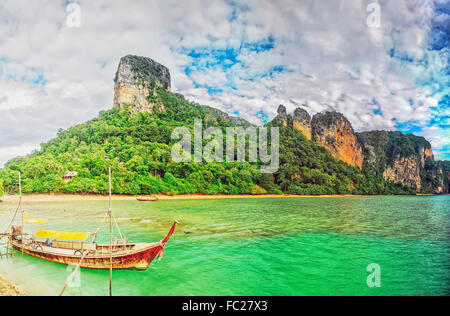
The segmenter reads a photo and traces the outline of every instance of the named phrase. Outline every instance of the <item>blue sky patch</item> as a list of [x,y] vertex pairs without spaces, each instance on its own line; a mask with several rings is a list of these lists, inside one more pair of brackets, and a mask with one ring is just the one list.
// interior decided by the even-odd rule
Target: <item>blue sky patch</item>
[[[266,70],[264,73],[248,76],[245,71],[241,71],[249,68],[240,56],[255,53],[257,54],[275,49],[275,40],[271,35],[259,41],[253,42],[242,41],[239,47],[217,48],[213,46],[190,48],[184,48],[179,51],[184,54],[190,57],[190,63],[184,69],[185,74],[193,81],[195,87],[207,89],[209,94],[213,95],[224,92],[226,90],[237,90],[236,80],[252,82],[268,76],[272,77],[276,74],[285,71],[285,67],[281,64]],[[226,83],[218,87],[213,84],[201,84],[195,80],[195,75],[202,74],[206,74],[211,70],[218,70],[224,72],[226,76]],[[239,70],[234,71],[238,65]]]
[[423,127],[421,127],[419,122],[415,121],[400,122],[396,119],[394,118],[393,120],[396,124],[396,129],[404,133],[419,133],[423,131]]
[[269,116],[265,113],[263,109],[261,109],[256,115],[258,119],[259,119],[265,124],[269,123],[268,122]]
[[20,71],[12,72],[7,68],[8,64],[13,63],[12,61],[7,58],[3,57],[4,58],[0,58],[0,77],[6,78],[8,80],[12,81],[25,83],[32,87],[44,87],[47,82],[44,75],[38,70],[36,68],[23,66],[19,64],[20,67],[14,67],[20,69]]

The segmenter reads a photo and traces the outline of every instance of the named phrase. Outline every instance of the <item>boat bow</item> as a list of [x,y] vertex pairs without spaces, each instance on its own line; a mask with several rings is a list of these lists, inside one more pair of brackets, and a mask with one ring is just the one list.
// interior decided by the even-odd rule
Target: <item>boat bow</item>
[[158,256],[158,260],[161,260],[163,256],[165,250],[165,246],[169,240],[172,236],[175,230],[179,223],[178,221],[175,221],[172,226],[168,234],[161,242],[161,248],[162,248]]

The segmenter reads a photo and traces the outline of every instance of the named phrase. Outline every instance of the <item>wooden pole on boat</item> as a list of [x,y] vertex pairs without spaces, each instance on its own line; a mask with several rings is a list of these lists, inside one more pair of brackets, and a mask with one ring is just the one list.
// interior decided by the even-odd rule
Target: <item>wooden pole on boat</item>
[[8,262],[9,245],[10,241],[10,236],[8,236],[8,238],[6,250],[6,258]]
[[[22,258],[24,254],[24,212],[25,211],[21,210],[22,216],[22,227],[21,234],[22,252]],[[19,172],[19,184],[20,202],[18,203],[21,203],[22,197],[22,193],[21,176],[21,172]]]
[[112,241],[113,237],[112,228],[112,190],[111,171],[111,167],[109,167],[109,206],[110,226],[110,276],[109,293],[111,297],[112,295]]
[[24,254],[24,231],[23,233],[24,229],[24,215],[22,210],[22,231],[21,240],[22,248],[21,246],[22,258]]

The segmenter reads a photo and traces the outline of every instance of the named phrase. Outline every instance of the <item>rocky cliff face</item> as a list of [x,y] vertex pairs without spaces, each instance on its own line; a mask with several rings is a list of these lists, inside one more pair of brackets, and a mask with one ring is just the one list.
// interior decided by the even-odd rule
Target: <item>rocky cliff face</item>
[[373,131],[357,134],[359,141],[362,145],[365,159],[364,162],[364,168],[369,169],[375,173],[383,175],[384,179],[398,183],[400,182],[419,192],[428,193],[442,193],[445,191],[444,178],[442,167],[434,161],[434,157],[431,145],[426,139],[410,134],[405,135],[399,132]]
[[387,155],[386,155],[389,145],[390,140],[388,132],[384,131],[372,131],[370,132],[356,133],[359,143],[362,145],[364,158],[363,168],[367,169],[368,168],[374,171],[378,171],[382,173],[385,169],[387,164]]
[[363,163],[363,152],[351,124],[341,113],[333,112],[317,113],[312,120],[312,138],[318,143],[329,150],[332,155],[348,164],[362,169]]
[[441,163],[435,161],[434,156],[431,145],[429,143],[424,149],[423,147],[419,148],[419,156],[421,163],[421,174],[422,186],[421,191],[425,193],[433,193],[437,194],[448,193],[448,191],[446,187],[446,183],[443,166]]
[[288,117],[286,107],[283,105],[279,105],[279,106],[277,111],[278,115],[276,119],[280,122],[279,123],[285,127],[288,125]]
[[438,161],[438,163],[440,167],[443,171],[444,190],[444,193],[449,194],[450,192],[450,180],[449,182],[450,176],[450,161]]
[[314,140],[322,146],[329,150],[334,157],[358,168],[362,169],[363,161],[362,149],[358,141],[350,122],[341,114],[336,112],[329,112],[316,114],[312,119],[308,112],[301,108],[295,109],[293,117],[287,114],[286,108],[281,104],[278,109],[278,115],[274,120],[278,125],[286,127],[292,123],[292,127],[296,130],[301,132],[309,140]]
[[[171,76],[168,68],[147,57],[129,55],[121,58],[115,78],[114,99],[114,107],[121,109],[127,108],[132,110],[133,113],[143,112],[162,111],[167,110],[161,98],[162,91],[156,87],[169,91],[171,90]],[[251,126],[252,124],[242,118],[231,116],[217,109],[206,106],[195,104],[195,106],[202,106],[207,114],[207,117],[212,118],[213,121],[221,120],[229,122],[238,126]]]
[[420,172],[420,168],[418,163],[416,157],[411,156],[409,157],[400,157],[394,161],[392,166],[387,166],[382,176],[387,180],[393,181],[395,184],[400,182],[418,192],[420,192],[422,188],[421,181]]
[[307,111],[301,108],[297,108],[294,112],[293,122],[294,126],[294,130],[295,129],[303,133],[308,140],[312,139],[311,118],[311,117]]
[[421,156],[421,160],[422,166],[425,166],[425,162],[429,159],[433,160],[434,162],[434,156],[431,145],[430,143],[429,147],[423,148],[421,150],[422,154]]
[[149,58],[129,55],[121,58],[115,79],[114,98],[114,107],[121,108],[131,107],[136,112],[148,112],[152,111],[153,105],[151,98],[155,92],[154,90],[155,86],[159,86],[165,89],[170,90],[171,85],[169,69],[164,66],[156,62]]
[[407,185],[418,192],[439,194],[444,193],[445,189],[443,172],[442,167],[435,163],[431,147],[431,145],[428,147],[419,147],[416,153],[405,157],[400,155],[396,156],[388,166],[387,164],[384,174],[385,179],[396,183],[401,182],[406,185]]
[[307,139],[312,140],[324,147],[336,158],[350,165],[367,170],[389,181],[406,185],[417,192],[438,194],[449,192],[448,181],[450,169],[450,162],[435,162],[431,145],[426,139],[410,134],[405,135],[400,132],[374,131],[359,133],[355,133],[350,122],[341,113],[333,112],[327,112],[316,114],[312,119],[308,112],[300,108],[295,110],[293,117],[287,114],[285,106],[280,105],[277,118],[273,121],[280,126],[293,128],[303,133]]

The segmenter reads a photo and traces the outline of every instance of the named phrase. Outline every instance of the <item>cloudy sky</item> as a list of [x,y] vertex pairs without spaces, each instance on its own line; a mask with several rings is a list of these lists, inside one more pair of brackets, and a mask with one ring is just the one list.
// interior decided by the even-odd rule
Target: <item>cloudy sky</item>
[[112,108],[114,76],[120,57],[129,54],[148,56],[168,66],[171,70],[173,90],[181,93],[191,100],[216,107],[259,124],[273,119],[279,104],[284,104],[291,113],[297,106],[304,106],[311,114],[332,109],[345,113],[357,131],[378,129],[411,132],[424,136],[432,142],[437,158],[450,160],[450,97],[449,0],[412,0],[378,1],[381,15],[377,24],[377,7],[372,0],[310,0],[254,1],[224,0],[186,1],[160,0],[150,1],[96,0],[76,1],[80,9],[80,27],[76,27],[78,10],[68,0],[0,0],[0,166],[13,157],[26,154],[56,135],[56,131],[93,118],[99,111]]

